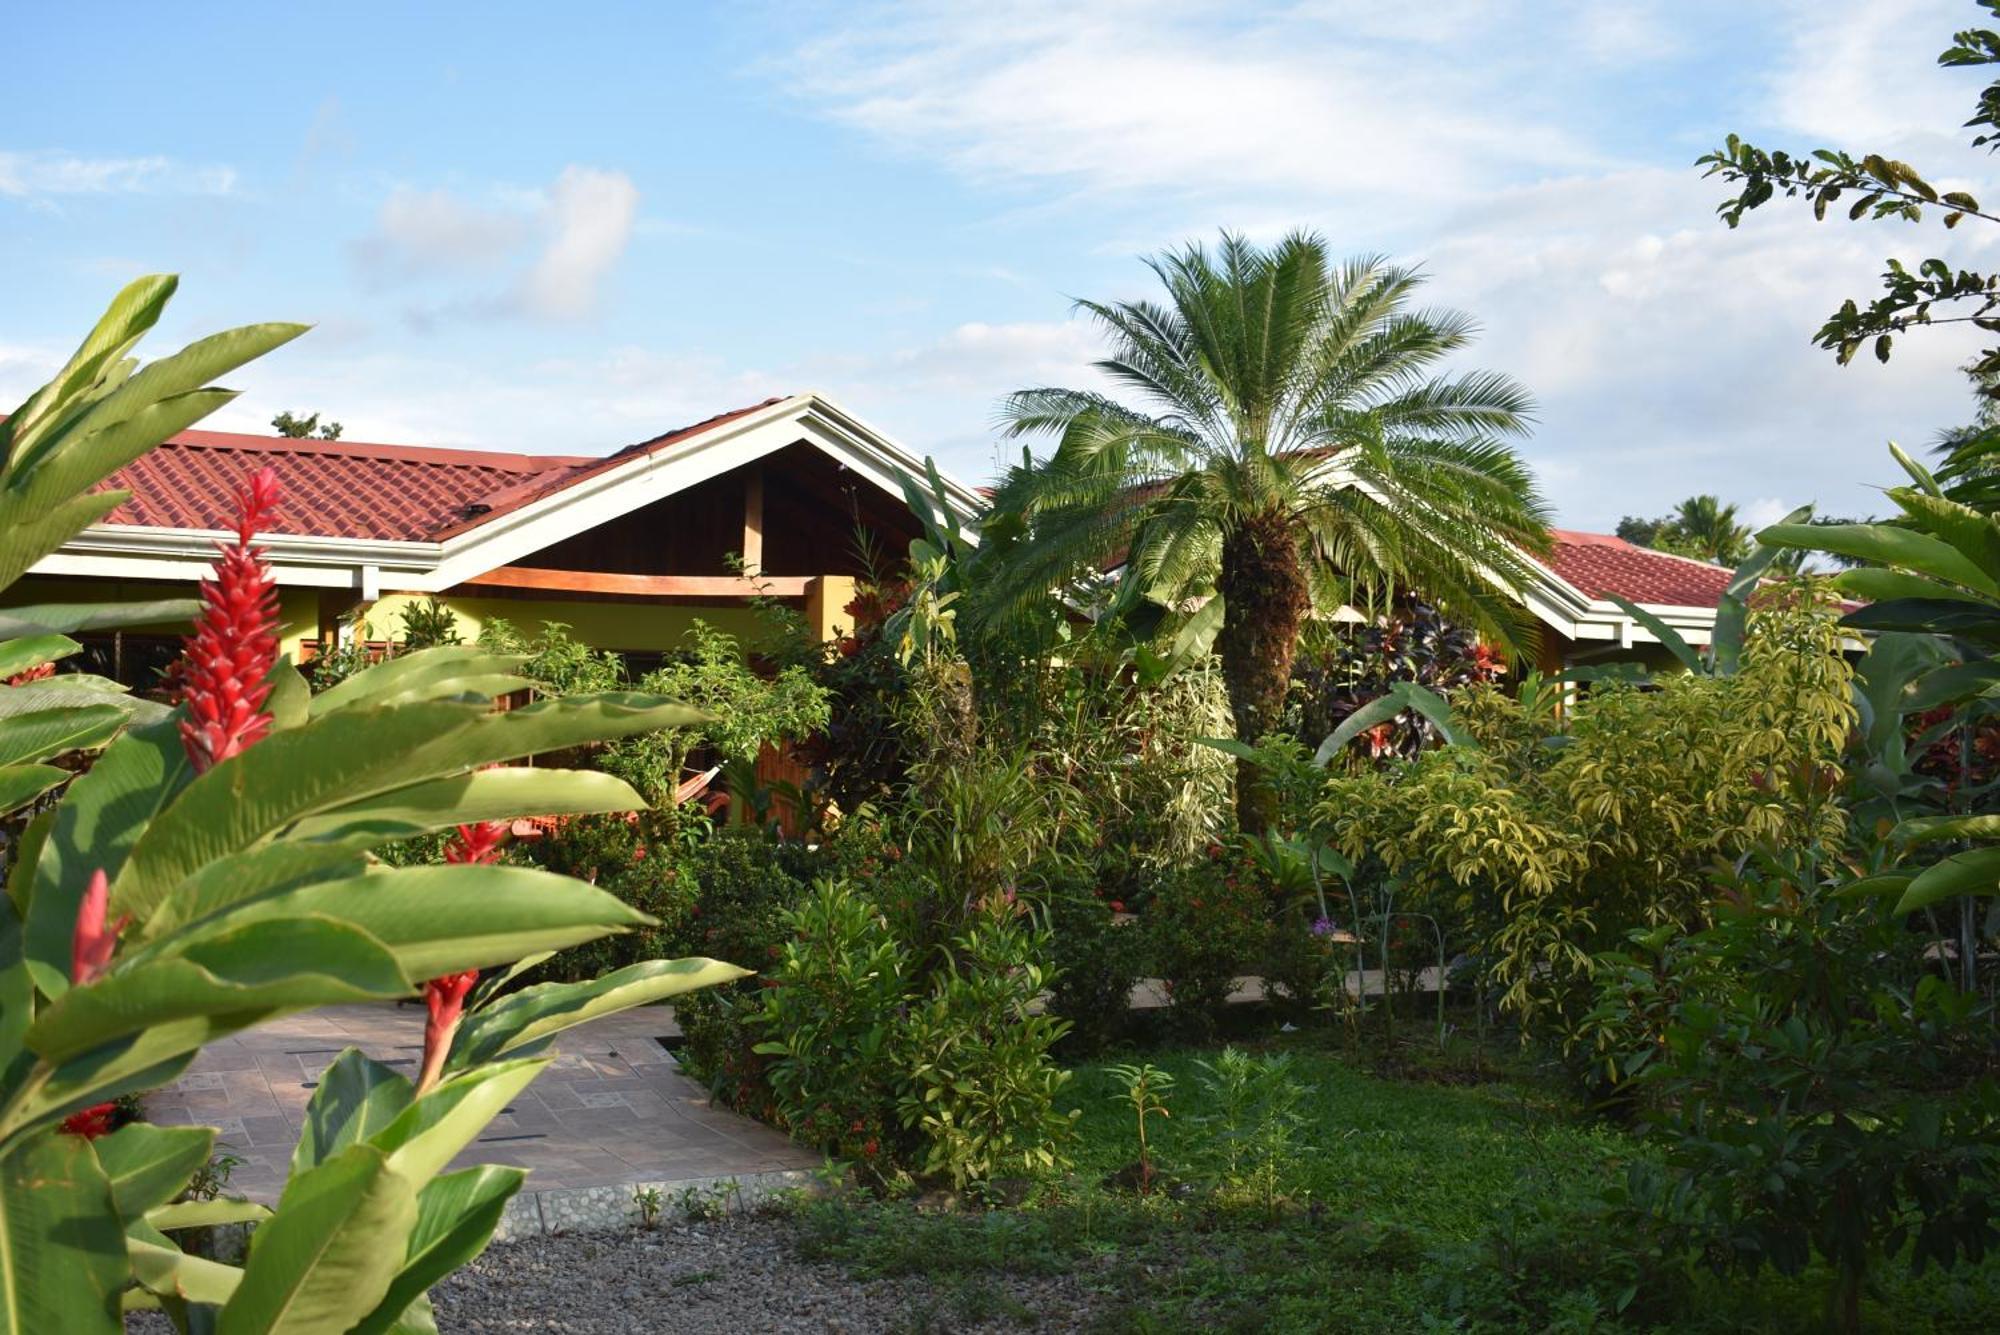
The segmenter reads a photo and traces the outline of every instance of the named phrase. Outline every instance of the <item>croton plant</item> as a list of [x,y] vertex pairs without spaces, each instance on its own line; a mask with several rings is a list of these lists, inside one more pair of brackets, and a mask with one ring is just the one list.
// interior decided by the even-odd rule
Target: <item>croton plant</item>
[[[505,765],[511,760],[698,721],[696,712],[659,697],[625,693],[564,697],[500,712],[493,701],[527,686],[515,658],[454,645],[398,656],[314,696],[278,648],[272,576],[253,538],[282,504],[281,479],[262,473],[239,490],[237,531],[196,601],[117,606],[13,606],[0,620],[0,818],[7,872],[0,908],[0,1333],[114,1331],[125,1309],[161,1308],[180,1330],[431,1332],[427,1288],[485,1247],[525,1173],[509,1166],[443,1170],[544,1066],[551,1036],[579,1022],[742,974],[715,960],[646,961],[586,983],[509,988],[522,970],[557,950],[647,921],[610,895],[573,879],[495,862],[502,822],[524,815],[615,812],[644,805],[625,783],[601,773]],[[233,397],[206,383],[299,335],[300,325],[256,325],[212,336],[142,368],[128,355],[174,293],[175,279],[152,276],[125,289],[61,373],[0,424],[0,589],[126,497],[105,479]],[[214,1151],[215,1130],[133,1123],[106,1134],[109,1101],[175,1081],[206,1043],[315,1005],[421,997],[429,1004],[424,1057],[416,1082],[349,1049],[320,1078],[278,1207],[181,1198]],[[99,677],[47,669],[76,650],[79,631],[193,617],[172,707],[137,698]],[[231,1222],[255,1223],[241,1267],[183,1252],[176,1231]],[[371,853],[391,841],[456,829],[445,865],[390,868]]]

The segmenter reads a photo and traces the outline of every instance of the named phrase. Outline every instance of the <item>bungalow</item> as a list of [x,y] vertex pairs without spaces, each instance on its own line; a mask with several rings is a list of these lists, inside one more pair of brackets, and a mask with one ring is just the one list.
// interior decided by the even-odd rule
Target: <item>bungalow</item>
[[[266,464],[279,470],[287,495],[277,527],[265,537],[279,588],[284,649],[300,660],[341,636],[357,609],[365,609],[373,636],[393,635],[409,603],[437,597],[452,609],[468,639],[494,617],[534,630],[543,622],[565,622],[583,641],[643,660],[674,649],[696,617],[738,634],[752,628],[752,599],[773,598],[796,608],[818,636],[835,638],[870,551],[898,557],[921,528],[903,500],[902,478],[923,475],[920,457],[819,394],[799,394],[727,412],[601,457],[529,455],[188,430],[125,469],[111,482],[132,497],[36,567],[8,593],[14,603],[182,597],[206,573],[237,482]],[[1544,625],[1543,667],[1644,650],[1653,637],[1606,597],[1615,593],[1642,605],[1697,644],[1705,643],[1729,572],[1599,535],[1559,531],[1555,551],[1524,599]],[[171,626],[85,637],[93,670],[143,685],[179,646]],[[977,491],[946,477],[944,502],[970,527],[982,506]]]

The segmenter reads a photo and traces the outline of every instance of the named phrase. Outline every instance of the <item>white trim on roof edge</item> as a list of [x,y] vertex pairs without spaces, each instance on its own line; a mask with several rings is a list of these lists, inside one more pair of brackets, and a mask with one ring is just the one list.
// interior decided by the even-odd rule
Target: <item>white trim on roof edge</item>
[[[901,501],[900,474],[923,480],[923,460],[900,443],[817,393],[805,393],[766,406],[651,454],[639,453],[612,467],[438,543],[279,535],[261,538],[279,585],[364,590],[373,582],[386,591],[438,592],[803,440]],[[230,536],[220,531],[103,524],[90,527],[30,568],[33,574],[144,580],[193,581],[207,576],[217,541]],[[981,502],[975,490],[940,470],[948,501],[974,541]]]

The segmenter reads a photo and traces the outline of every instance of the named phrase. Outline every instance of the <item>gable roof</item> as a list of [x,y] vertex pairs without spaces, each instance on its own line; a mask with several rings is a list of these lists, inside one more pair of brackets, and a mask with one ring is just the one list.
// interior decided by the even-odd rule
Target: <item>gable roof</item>
[[[34,566],[35,573],[183,580],[203,577],[229,517],[233,487],[266,463],[280,469],[287,492],[283,511],[263,541],[280,584],[376,590],[440,591],[724,473],[802,443],[901,502],[904,477],[923,477],[924,461],[892,438],[817,394],[805,393],[738,408],[601,456],[529,455],[192,431],[182,433],[122,470],[104,485],[132,490],[132,498]],[[945,475],[945,499],[976,540],[977,493]]]
[[189,530],[220,530],[229,527],[235,488],[261,467],[273,466],[283,478],[285,501],[269,532],[287,535],[411,542],[434,541],[467,531],[638,455],[655,454],[783,399],[773,398],[663,434],[606,456],[528,455],[457,449],[288,438],[202,430],[183,431],[120,471],[93,490],[124,489],[133,494],[106,517],[105,524]]

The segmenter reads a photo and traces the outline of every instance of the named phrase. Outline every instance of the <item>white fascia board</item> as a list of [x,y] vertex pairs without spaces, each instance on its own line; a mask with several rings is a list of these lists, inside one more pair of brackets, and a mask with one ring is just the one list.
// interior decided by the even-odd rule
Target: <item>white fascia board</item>
[[[207,577],[217,557],[217,544],[234,540],[234,534],[216,530],[181,529],[131,525],[93,525],[29,568],[33,574],[136,580],[198,581]],[[379,569],[386,586],[412,586],[426,578],[439,559],[437,543],[347,539],[293,535],[268,535],[257,539],[269,559],[275,581],[285,587],[359,588],[365,568]]]
[[[643,454],[442,542],[442,559],[417,591],[439,591],[716,477],[804,440],[902,501],[901,472],[922,479],[922,464],[901,447],[814,395],[800,395],[710,430],[654,454]],[[976,515],[977,495],[960,483],[946,479],[947,497],[964,520]]]

